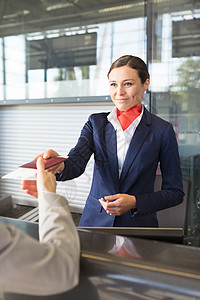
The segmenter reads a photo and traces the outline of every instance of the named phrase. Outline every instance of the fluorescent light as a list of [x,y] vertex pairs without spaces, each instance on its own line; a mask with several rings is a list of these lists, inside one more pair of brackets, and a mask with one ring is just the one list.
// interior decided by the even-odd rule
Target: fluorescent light
[[28,10],[21,10],[23,11],[19,11],[16,13],[8,15],[4,15],[3,18],[4,19],[15,18],[19,16],[24,15],[24,16],[30,14],[30,11]]
[[64,4],[57,4],[50,6],[47,7],[46,10],[49,11],[60,9],[65,8],[71,6],[73,6],[73,3],[66,3]]
[[106,13],[114,11],[125,10],[130,8],[136,5],[132,4],[128,4],[130,5],[124,5],[111,7],[102,9],[101,9],[97,12],[101,13]]

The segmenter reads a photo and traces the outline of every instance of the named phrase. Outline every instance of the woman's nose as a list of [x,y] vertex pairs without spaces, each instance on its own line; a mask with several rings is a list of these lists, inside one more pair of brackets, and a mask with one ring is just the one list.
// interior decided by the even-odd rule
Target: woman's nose
[[119,95],[123,95],[124,94],[124,90],[123,86],[119,85],[117,89],[117,94]]

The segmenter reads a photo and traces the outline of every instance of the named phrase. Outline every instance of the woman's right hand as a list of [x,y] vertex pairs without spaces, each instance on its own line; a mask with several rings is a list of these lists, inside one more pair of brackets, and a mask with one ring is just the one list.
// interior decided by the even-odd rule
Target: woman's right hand
[[[36,180],[25,180],[23,181],[22,182],[22,189],[25,190],[26,193],[35,197],[38,197],[37,187]],[[52,157],[55,157],[59,155],[57,152],[51,149],[48,149],[48,150],[36,156],[33,160],[37,160],[40,156],[41,157],[45,160],[44,161]],[[45,171],[52,173],[52,174],[61,173],[64,169],[64,162],[61,163],[56,165],[55,166],[48,169]]]
[[[48,149],[48,150],[36,156],[33,160],[37,160],[40,156],[41,157],[45,160],[44,161],[52,157],[55,157],[60,155],[55,151],[51,149]],[[52,167],[47,169],[47,172],[49,172],[55,175],[57,173],[61,174],[64,169],[64,162],[61,163],[56,165]]]
[[[55,151],[51,149],[48,149],[48,150],[39,155],[34,158],[35,159],[37,160],[40,156],[45,160],[49,159],[49,158],[58,156],[59,154]],[[59,174],[63,172],[65,166],[63,161],[62,163],[61,161],[61,163],[47,169],[46,171],[51,173],[55,175],[56,173],[60,173]]]

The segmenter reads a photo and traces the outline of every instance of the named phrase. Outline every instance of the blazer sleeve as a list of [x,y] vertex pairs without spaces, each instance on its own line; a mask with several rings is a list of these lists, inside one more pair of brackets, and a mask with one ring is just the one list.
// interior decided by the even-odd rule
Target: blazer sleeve
[[69,157],[65,162],[64,161],[65,165],[64,171],[60,174],[56,174],[56,177],[57,181],[63,181],[72,179],[78,177],[84,173],[87,164],[90,158],[94,151],[93,148],[93,131],[92,120],[91,122],[92,115],[91,115],[81,131],[81,133],[77,143],[75,147],[71,149],[68,155]]
[[78,284],[79,272],[79,267],[80,247],[78,234],[72,219],[66,199],[60,195],[48,193],[44,193],[39,200],[39,229],[40,243],[23,232],[10,225],[6,225],[0,224],[0,292],[8,292],[24,294],[39,295],[47,295],[60,293],[69,290]]
[[142,215],[152,213],[180,204],[183,200],[184,195],[182,179],[182,175],[180,165],[180,161],[177,142],[174,130],[171,124],[169,123],[161,138],[161,144],[159,157],[160,167],[162,175],[162,190],[156,192],[136,195],[137,207],[137,214]]

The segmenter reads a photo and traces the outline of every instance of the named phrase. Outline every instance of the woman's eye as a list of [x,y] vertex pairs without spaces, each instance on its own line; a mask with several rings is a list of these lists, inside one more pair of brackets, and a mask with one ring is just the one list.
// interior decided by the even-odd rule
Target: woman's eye
[[131,82],[127,82],[126,81],[125,86],[132,86],[132,83]]
[[110,86],[115,87],[116,85],[116,83],[111,83]]

